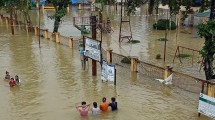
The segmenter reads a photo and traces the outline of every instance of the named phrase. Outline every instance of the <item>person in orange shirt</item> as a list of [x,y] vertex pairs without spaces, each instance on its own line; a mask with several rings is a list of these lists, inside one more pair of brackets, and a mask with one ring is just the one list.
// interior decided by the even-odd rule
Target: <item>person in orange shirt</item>
[[100,105],[100,110],[103,112],[107,112],[108,110],[109,104],[110,103],[106,102],[106,98],[104,96],[102,99],[102,103]]

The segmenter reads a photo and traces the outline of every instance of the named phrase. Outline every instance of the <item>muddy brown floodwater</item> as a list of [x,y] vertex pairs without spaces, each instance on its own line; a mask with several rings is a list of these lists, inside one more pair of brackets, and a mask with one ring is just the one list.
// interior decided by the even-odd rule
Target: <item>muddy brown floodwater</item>
[[[81,65],[80,58],[78,50],[73,50],[67,47],[41,38],[41,49],[38,45],[38,38],[33,35],[33,33],[26,33],[25,31],[21,31],[17,28],[14,37],[10,33],[10,29],[3,25],[0,28],[0,71],[2,78],[0,85],[0,120],[77,120],[82,119],[75,108],[75,106],[84,100],[90,103],[95,101],[99,104],[103,96],[106,96],[109,102],[111,97],[115,96],[118,103],[119,110],[116,112],[110,112],[93,117],[91,113],[89,113],[89,117],[84,119],[95,120],[208,120],[209,118],[204,116],[198,117],[197,109],[198,107],[198,94],[185,91],[173,86],[166,86],[158,83],[158,81],[153,81],[150,77],[144,76],[133,77],[128,69],[117,66],[117,85],[115,88],[112,83],[102,82],[100,78],[100,67],[98,67],[98,73],[97,77],[91,75],[91,65],[90,63],[86,70],[82,70]],[[134,38],[141,40],[142,45],[133,45],[130,54],[135,53],[141,57],[140,59],[150,59],[154,58],[154,54],[158,54],[161,48],[159,45],[163,44],[153,39],[163,35],[163,31],[157,31],[151,30],[150,24],[145,21],[145,19],[134,17],[134,20],[142,21],[143,23],[136,25],[132,21],[132,26],[134,29],[143,28],[150,28],[145,30],[134,30]],[[3,80],[6,69],[14,77],[17,73],[21,80],[21,85],[13,88],[10,88],[7,81]],[[182,44],[189,45],[185,42],[189,42],[193,48],[199,49],[203,39],[185,39],[187,35],[180,35],[180,40]],[[118,32],[113,32],[111,38],[115,38],[106,46],[111,46],[116,52],[120,52],[119,47],[114,47],[117,40],[116,36]],[[63,34],[71,35],[72,32],[62,25],[60,30],[69,31]],[[175,47],[169,47],[176,42],[173,40],[168,42],[169,49],[175,50]],[[193,41],[198,41],[196,45],[192,45]],[[53,25],[48,21],[46,26]],[[124,48],[129,45],[125,43]],[[70,20],[72,15],[68,15]]]

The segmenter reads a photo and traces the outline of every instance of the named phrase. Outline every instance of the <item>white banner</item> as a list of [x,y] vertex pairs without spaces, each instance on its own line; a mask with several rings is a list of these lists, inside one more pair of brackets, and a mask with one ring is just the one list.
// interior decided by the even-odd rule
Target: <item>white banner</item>
[[88,38],[86,38],[85,43],[85,50],[84,55],[93,59],[100,62],[101,60],[101,54],[100,45],[100,41],[98,41]]
[[110,81],[114,81],[115,77],[115,69],[114,65],[107,65],[107,69],[108,79]]
[[101,79],[105,81],[114,81],[115,79],[115,66],[113,65],[108,65],[105,59],[104,61],[103,59],[102,64],[102,68]]
[[106,81],[107,79],[107,64],[106,60],[103,60],[102,62],[102,66],[101,79]]
[[199,101],[198,112],[207,116],[212,117],[210,118],[215,118],[215,98],[208,96],[202,93],[200,93]]

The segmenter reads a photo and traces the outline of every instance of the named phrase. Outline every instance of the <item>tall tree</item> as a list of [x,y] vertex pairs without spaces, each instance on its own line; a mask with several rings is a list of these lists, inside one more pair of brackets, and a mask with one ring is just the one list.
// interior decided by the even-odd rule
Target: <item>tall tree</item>
[[49,17],[52,19],[54,19],[54,26],[53,33],[56,32],[58,32],[58,30],[62,17],[64,17],[66,15],[67,11],[67,9],[66,9],[68,6],[70,2],[70,0],[47,0],[48,3],[52,4],[55,8],[55,14]]

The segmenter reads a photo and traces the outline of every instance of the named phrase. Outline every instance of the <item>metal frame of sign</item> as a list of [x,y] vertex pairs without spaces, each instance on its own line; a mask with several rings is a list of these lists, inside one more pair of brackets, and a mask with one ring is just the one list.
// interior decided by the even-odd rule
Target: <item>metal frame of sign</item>
[[100,49],[100,60],[97,60],[91,57],[87,56],[86,57],[90,58],[97,61],[101,63],[102,61],[102,57],[101,44],[102,44],[100,40],[93,39],[89,37],[85,36],[83,36],[83,47],[85,52],[85,49],[86,45],[85,47],[86,40],[87,38],[100,43],[99,47],[100,47],[99,51]]

